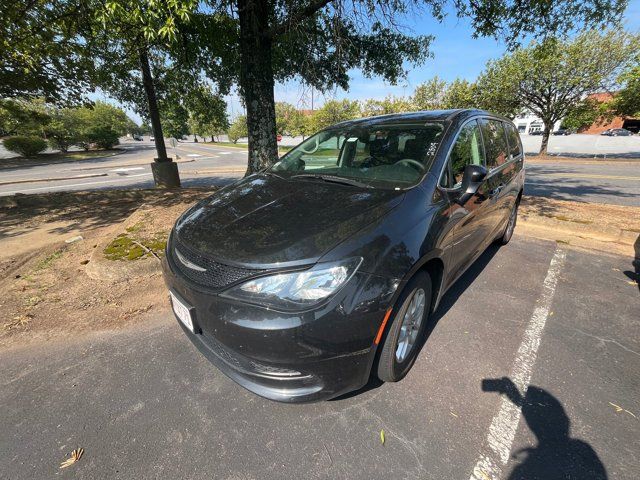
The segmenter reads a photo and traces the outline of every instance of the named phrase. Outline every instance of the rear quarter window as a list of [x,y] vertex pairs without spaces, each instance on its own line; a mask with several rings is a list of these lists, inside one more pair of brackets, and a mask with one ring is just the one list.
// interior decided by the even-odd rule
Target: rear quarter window
[[519,134],[514,125],[508,123],[504,123],[505,128],[507,135],[510,153],[514,158],[518,156],[522,153],[520,139]]
[[508,159],[508,146],[503,122],[495,120],[490,120],[484,119],[480,122],[483,135],[486,155],[486,164],[488,169],[495,168],[505,163]]

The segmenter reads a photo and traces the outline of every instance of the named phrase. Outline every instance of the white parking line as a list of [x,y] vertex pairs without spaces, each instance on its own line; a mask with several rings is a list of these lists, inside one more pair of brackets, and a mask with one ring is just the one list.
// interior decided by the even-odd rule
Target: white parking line
[[220,151],[219,153],[223,155],[231,154],[235,152],[225,151]]
[[[547,319],[557,284],[559,274],[566,258],[565,250],[556,249],[543,284],[543,291],[524,334],[523,339],[518,350],[511,374],[511,378],[519,391],[524,395],[528,387],[544,327]],[[498,480],[501,476],[503,467],[507,464],[521,414],[521,409],[507,398],[503,398],[498,412],[492,420],[486,440],[485,453],[480,455],[469,480]]]
[[0,192],[1,194],[5,195],[9,195],[17,193],[22,193],[31,191],[48,190],[56,190],[80,186],[101,184],[114,183],[122,182],[129,178],[144,176],[151,176],[153,173],[143,173],[139,174],[129,175],[127,177],[111,180],[89,182],[74,184],[69,184],[54,186],[45,187],[41,187],[5,192]]
[[111,172],[123,172],[140,170],[144,170],[144,167],[125,167],[123,168],[118,168],[110,170],[108,171]]
[[190,157],[200,157],[203,155],[197,154],[188,154],[185,156]]

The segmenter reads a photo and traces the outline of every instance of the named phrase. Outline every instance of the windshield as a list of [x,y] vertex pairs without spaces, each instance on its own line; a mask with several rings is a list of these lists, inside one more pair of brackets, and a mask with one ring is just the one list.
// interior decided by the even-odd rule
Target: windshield
[[430,167],[444,131],[444,124],[439,121],[425,124],[407,124],[339,127],[325,130],[311,137],[290,151],[271,167],[270,171],[288,178],[341,178],[370,187],[389,188],[406,188],[417,184]]

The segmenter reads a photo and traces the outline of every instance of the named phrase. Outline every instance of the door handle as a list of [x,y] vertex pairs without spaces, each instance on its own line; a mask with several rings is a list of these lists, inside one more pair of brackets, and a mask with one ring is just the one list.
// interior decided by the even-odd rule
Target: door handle
[[502,183],[501,183],[494,189],[489,192],[490,197],[491,196],[494,196],[498,194],[504,189],[506,185]]

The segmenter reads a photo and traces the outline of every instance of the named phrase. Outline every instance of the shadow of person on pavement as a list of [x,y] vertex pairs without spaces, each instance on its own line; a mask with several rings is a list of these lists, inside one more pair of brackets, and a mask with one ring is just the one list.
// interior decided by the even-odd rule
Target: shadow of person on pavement
[[537,438],[537,446],[519,450],[511,456],[519,462],[506,479],[512,480],[553,480],[558,479],[607,480],[606,470],[593,448],[586,442],[570,437],[570,421],[561,403],[547,391],[539,387],[529,386],[524,398],[511,379],[504,377],[500,379],[486,379],[482,381],[482,391],[491,391],[503,394],[512,402],[521,408],[522,414],[528,426]]
[[632,263],[634,270],[625,271],[624,274],[633,281],[635,281],[639,290],[640,290],[640,234],[635,241],[634,245],[634,249],[635,253]]

